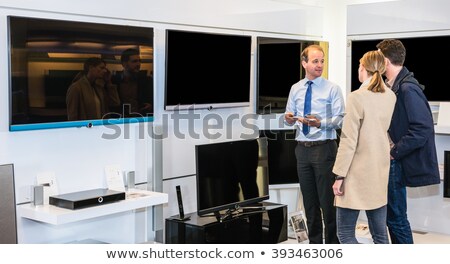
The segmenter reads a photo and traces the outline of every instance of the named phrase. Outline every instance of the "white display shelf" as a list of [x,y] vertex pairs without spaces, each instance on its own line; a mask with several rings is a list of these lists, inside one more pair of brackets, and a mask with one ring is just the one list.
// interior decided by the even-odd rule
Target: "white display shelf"
[[299,183],[288,183],[286,184],[275,184],[269,185],[269,190],[273,190],[286,189],[298,189],[300,187]]
[[148,207],[156,205],[160,205],[168,202],[168,194],[136,189],[127,191],[126,199],[121,201],[86,208],[82,209],[72,210],[54,206],[52,205],[43,205],[35,206],[31,204],[18,205],[18,215],[21,217],[37,221],[55,225],[65,224],[94,218],[128,211],[136,209]]
[[436,124],[435,129],[435,134],[445,134],[450,135],[450,126],[437,126]]

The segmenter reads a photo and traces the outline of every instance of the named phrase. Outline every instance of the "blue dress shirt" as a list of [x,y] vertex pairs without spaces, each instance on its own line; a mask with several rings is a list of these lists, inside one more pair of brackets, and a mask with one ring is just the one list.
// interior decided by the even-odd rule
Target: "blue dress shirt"
[[[309,133],[305,136],[302,132],[302,126],[297,122],[294,124],[297,126],[296,141],[317,141],[337,138],[336,129],[340,129],[342,125],[342,121],[345,107],[342,92],[339,86],[321,77],[312,80],[312,89],[311,114],[316,116],[321,121],[321,125],[319,128],[311,127]],[[294,114],[294,116],[305,116],[304,109],[304,105],[308,79],[304,78],[292,86],[289,95],[288,101],[286,107],[286,113],[290,112]]]

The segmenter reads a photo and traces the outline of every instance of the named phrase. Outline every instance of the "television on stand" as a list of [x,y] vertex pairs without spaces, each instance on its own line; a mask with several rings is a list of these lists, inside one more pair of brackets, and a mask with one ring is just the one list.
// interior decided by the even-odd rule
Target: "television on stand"
[[257,203],[269,199],[269,181],[267,157],[267,139],[262,137],[257,139],[231,141],[227,142],[197,145],[195,150],[196,156],[197,203],[198,215],[203,216],[213,213],[220,221],[244,213],[260,212],[265,209]]
[[268,144],[268,168],[270,177],[269,182],[270,185],[299,184],[297,170],[297,161],[295,155],[295,149],[297,145],[297,141],[295,139],[296,133],[296,129],[269,129],[265,130],[260,130],[260,137],[266,137]]

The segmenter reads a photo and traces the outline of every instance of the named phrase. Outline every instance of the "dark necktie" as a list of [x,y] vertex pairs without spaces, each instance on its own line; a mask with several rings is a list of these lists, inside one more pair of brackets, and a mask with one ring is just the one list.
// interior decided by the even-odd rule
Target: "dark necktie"
[[[312,81],[308,81],[307,83],[306,81],[307,86],[307,90],[306,92],[304,106],[304,110],[303,112],[305,117],[310,114],[311,114],[311,106],[312,90],[311,86],[313,82]],[[307,124],[303,124],[302,130],[304,135],[307,135],[309,132],[310,128]]]

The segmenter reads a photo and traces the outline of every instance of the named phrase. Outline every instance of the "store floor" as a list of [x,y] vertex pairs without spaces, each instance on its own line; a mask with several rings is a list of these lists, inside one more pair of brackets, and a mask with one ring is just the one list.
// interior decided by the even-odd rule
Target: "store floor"
[[[450,244],[450,235],[444,234],[435,233],[431,232],[413,231],[414,244]],[[370,233],[368,227],[366,223],[359,223],[356,228],[356,235],[359,242],[363,244],[371,244],[373,243],[371,239]],[[289,237],[287,241],[282,243],[298,243],[294,237],[293,231],[290,230],[288,233]]]
[[[435,233],[431,232],[413,231],[413,238],[415,244],[450,244],[450,235]],[[356,235],[358,239],[361,243],[373,243],[371,237],[368,227],[367,223],[362,222],[357,225],[356,230]]]

